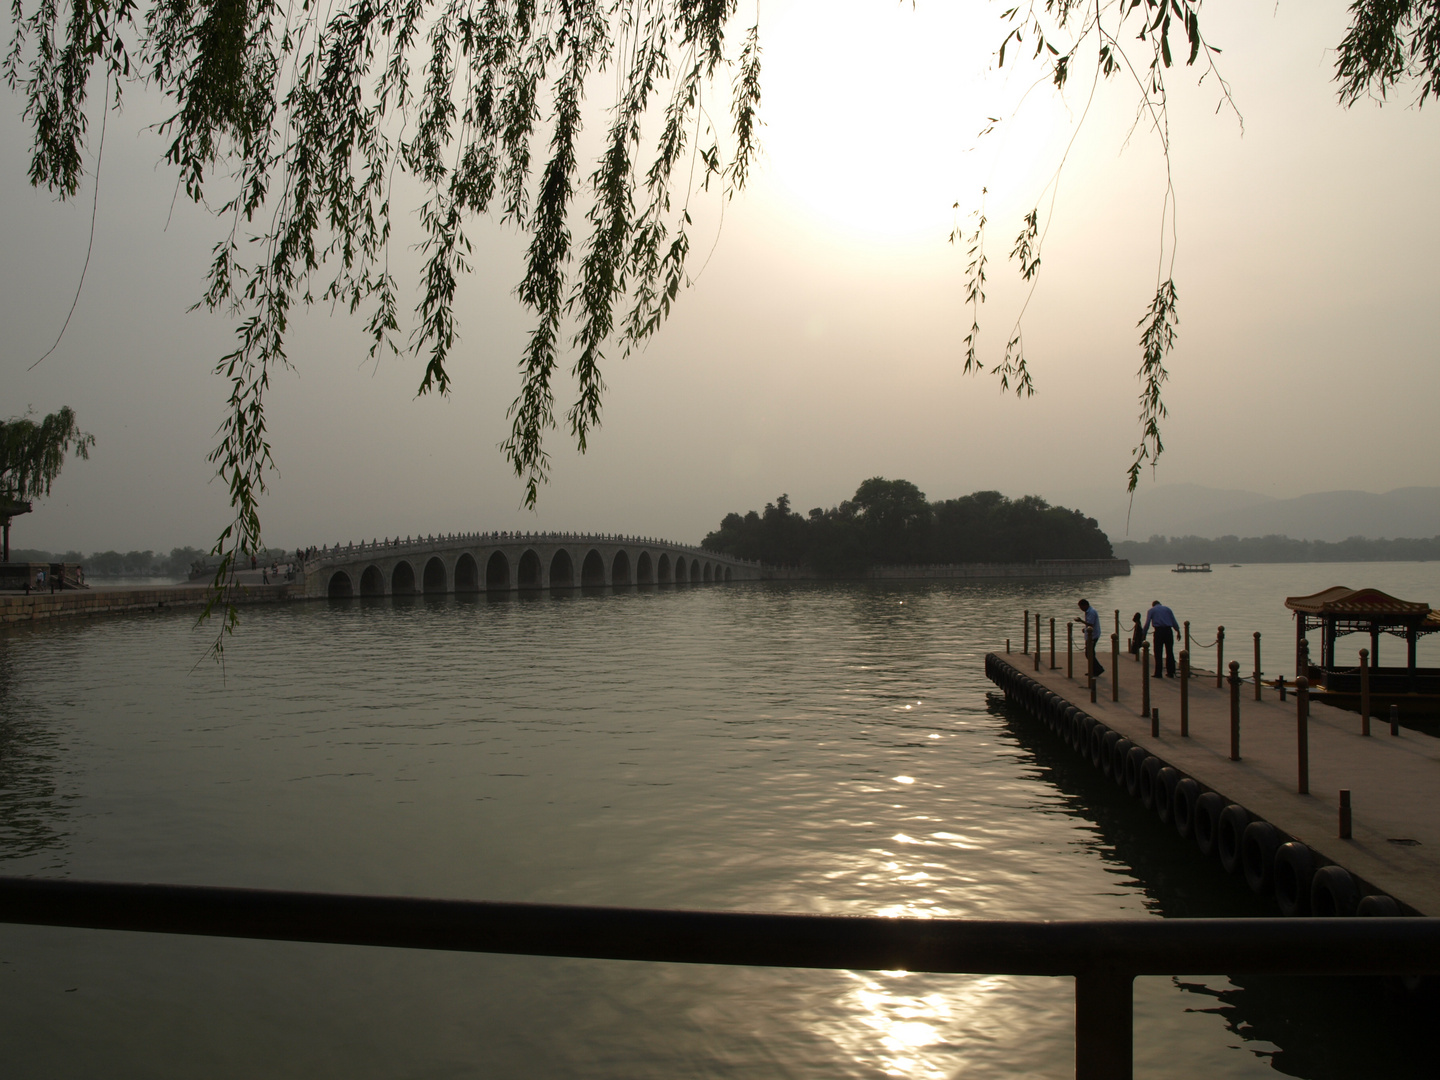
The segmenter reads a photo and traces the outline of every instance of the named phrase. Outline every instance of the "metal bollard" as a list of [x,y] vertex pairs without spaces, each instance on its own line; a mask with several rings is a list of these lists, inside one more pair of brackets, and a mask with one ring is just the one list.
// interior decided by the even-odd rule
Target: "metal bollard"
[[[1149,715],[1150,709],[1150,658],[1149,641],[1142,642],[1140,655],[1142,690],[1142,699],[1141,716]],[[1159,651],[1155,659],[1159,660]]]
[[1308,679],[1304,676],[1299,676],[1296,681],[1297,721],[1298,794],[1309,794],[1308,741],[1308,718],[1309,706]]
[[1218,689],[1222,688],[1225,668],[1223,659],[1224,649],[1224,635],[1225,629],[1223,625],[1217,628],[1217,637],[1216,648],[1217,652],[1216,687]]
[[1352,839],[1352,817],[1351,794],[1350,789],[1341,789],[1339,793],[1339,839]]
[[1230,695],[1230,761],[1240,761],[1240,690],[1239,665],[1238,661],[1231,661],[1229,665]]
[[1390,735],[1399,737],[1399,708],[1397,704],[1390,705]]
[[1190,675],[1190,654],[1187,648],[1180,653],[1180,683],[1179,687],[1180,701],[1180,734],[1182,738],[1189,738],[1189,730],[1188,690]]
[[1087,633],[1086,650],[1086,660],[1090,703],[1095,703],[1097,699],[1097,683],[1095,673],[1095,655],[1098,639],[1094,641],[1089,640]]
[[1279,697],[1279,701],[1283,704],[1286,700],[1286,683],[1283,674],[1277,677],[1277,685]]
[[1049,632],[1050,660],[1049,666],[1052,671],[1057,668],[1056,657],[1056,630],[1055,617],[1049,618]]
[[1160,711],[1158,707],[1151,709],[1151,736],[1158,738],[1160,733]]
[[1118,633],[1112,633],[1111,637],[1112,651],[1112,663],[1111,667],[1112,681],[1112,701],[1119,701],[1119,695],[1118,677],[1119,669]]
[[1360,686],[1361,735],[1369,737],[1370,733],[1370,690],[1369,667],[1369,650],[1363,648],[1359,650]]
[[1261,635],[1258,631],[1253,634],[1254,640],[1254,694],[1256,702],[1262,700],[1261,694],[1262,688],[1261,645]]
[[1074,622],[1067,622],[1067,679],[1073,680],[1073,636]]

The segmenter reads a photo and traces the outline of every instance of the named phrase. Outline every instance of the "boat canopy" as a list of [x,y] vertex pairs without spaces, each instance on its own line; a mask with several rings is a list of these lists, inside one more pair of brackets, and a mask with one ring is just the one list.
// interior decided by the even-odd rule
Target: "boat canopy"
[[1286,598],[1285,604],[1295,615],[1297,623],[1297,646],[1311,628],[1322,631],[1322,665],[1330,669],[1335,666],[1335,639],[1341,635],[1360,632],[1371,636],[1371,665],[1378,665],[1379,634],[1384,633],[1407,639],[1407,669],[1413,673],[1416,665],[1415,644],[1419,636],[1440,631],[1440,613],[1424,602],[1402,600],[1374,588],[1354,589],[1342,586],[1335,586],[1311,595]]

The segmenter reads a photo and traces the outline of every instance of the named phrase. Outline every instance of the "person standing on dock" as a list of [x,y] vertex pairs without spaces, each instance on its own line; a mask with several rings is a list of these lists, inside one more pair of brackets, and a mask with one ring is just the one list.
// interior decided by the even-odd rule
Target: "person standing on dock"
[[1154,678],[1162,678],[1162,651],[1165,655],[1165,672],[1173,679],[1176,674],[1176,662],[1174,650],[1175,635],[1180,628],[1172,609],[1155,599],[1147,613],[1143,630],[1154,628],[1154,657],[1155,663]]
[[[1098,611],[1090,605],[1087,599],[1082,598],[1077,602],[1082,612],[1082,618],[1077,620],[1084,624],[1084,632],[1085,653],[1089,670],[1097,679],[1105,670],[1098,660],[1097,651],[1100,632],[1100,628]],[[1037,640],[1037,650],[1039,645]]]

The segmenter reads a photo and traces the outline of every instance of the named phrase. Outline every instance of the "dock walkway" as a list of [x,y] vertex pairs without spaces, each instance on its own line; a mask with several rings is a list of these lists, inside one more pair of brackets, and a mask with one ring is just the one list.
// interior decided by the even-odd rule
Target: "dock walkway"
[[[1230,761],[1230,688],[1217,689],[1215,672],[1194,671],[1189,683],[1189,738],[1179,736],[1179,680],[1150,679],[1150,704],[1160,710],[1160,735],[1152,738],[1150,717],[1141,715],[1142,673],[1138,659],[1122,652],[1115,673],[1111,655],[1101,654],[1107,670],[1097,681],[1096,702],[1092,705],[1084,678],[1084,655],[1076,649],[1073,680],[1067,677],[1065,651],[1058,652],[1052,669],[1048,649],[1042,649],[1038,670],[1032,653],[994,655],[1173,767],[1310,847],[1316,854],[1422,914],[1440,915],[1440,740],[1402,727],[1399,737],[1391,736],[1388,720],[1371,722],[1371,736],[1361,735],[1361,715],[1311,703],[1308,733],[1310,795],[1298,795],[1297,704],[1292,691],[1282,705],[1274,688],[1262,687],[1262,701],[1255,701],[1253,680],[1240,687],[1240,761]],[[1352,791],[1352,839],[1339,839],[1339,790]],[[1119,674],[1119,701],[1112,701],[1112,676]]]

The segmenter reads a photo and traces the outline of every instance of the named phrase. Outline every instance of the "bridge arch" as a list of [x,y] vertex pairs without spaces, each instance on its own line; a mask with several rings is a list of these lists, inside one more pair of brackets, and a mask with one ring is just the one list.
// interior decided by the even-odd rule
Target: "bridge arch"
[[643,551],[637,556],[635,580],[637,584],[650,584],[654,582],[654,568],[650,553]]
[[732,568],[727,565],[724,569],[724,582],[729,583],[732,579]]
[[552,558],[550,569],[550,584],[551,588],[571,587],[575,584],[573,561],[568,551],[561,547]]
[[703,566],[702,578],[705,583],[710,583],[713,581],[712,570],[712,565],[707,561]]
[[485,586],[487,591],[507,591],[511,590],[510,568],[509,561],[503,551],[495,550],[486,563]]
[[676,556],[674,564],[674,583],[681,584],[687,583],[689,579],[686,561],[683,556]]
[[617,586],[631,584],[630,561],[627,552],[621,550],[616,553],[612,562],[611,573],[611,584]]
[[330,578],[327,591],[330,598],[338,598],[351,597],[353,593],[353,586],[349,575],[344,570],[337,570]]
[[383,596],[385,592],[384,574],[377,565],[368,566],[361,576],[360,585],[360,596]]
[[478,567],[474,556],[467,552],[460,556],[456,563],[454,575],[455,593],[473,593],[479,591],[479,580]]
[[668,553],[662,552],[658,558],[656,570],[656,578],[658,583],[668,584],[673,582],[673,577],[672,564]]
[[581,586],[601,586],[606,585],[604,561],[598,550],[592,549],[586,555],[581,570]]
[[690,583],[697,584],[702,582],[702,572],[699,560],[692,559],[690,562]]
[[542,567],[539,555],[532,549],[527,549],[520,558],[517,570],[517,587],[521,589],[539,589],[542,585]]
[[391,573],[391,595],[413,595],[416,590],[416,583],[414,570],[410,563],[402,560],[396,564]]
[[447,574],[443,561],[436,555],[427,561],[424,569],[422,587],[424,593],[428,594],[443,593],[447,592]]

